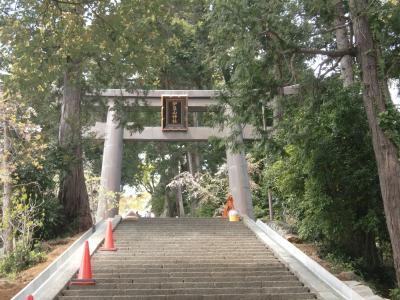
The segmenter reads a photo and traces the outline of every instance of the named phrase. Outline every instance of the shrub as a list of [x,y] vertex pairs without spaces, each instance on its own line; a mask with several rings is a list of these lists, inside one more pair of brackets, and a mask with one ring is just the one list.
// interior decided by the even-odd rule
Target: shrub
[[396,289],[392,289],[390,292],[390,299],[393,300],[400,300],[400,288],[394,288]]
[[30,247],[19,245],[18,244],[14,251],[9,254],[4,256],[0,261],[0,275],[4,277],[8,277],[27,269],[32,266],[38,263],[45,261],[46,257],[45,253],[39,248],[41,247],[35,246],[32,250]]
[[57,198],[51,198],[49,197],[43,204],[41,208],[42,220],[42,226],[38,229],[36,233],[36,237],[46,240],[52,239],[57,237],[66,233],[63,224],[65,224],[65,218],[62,205]]

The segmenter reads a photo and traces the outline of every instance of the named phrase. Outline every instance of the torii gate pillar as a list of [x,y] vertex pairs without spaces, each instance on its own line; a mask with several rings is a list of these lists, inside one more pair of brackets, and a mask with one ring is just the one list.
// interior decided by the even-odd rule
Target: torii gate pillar
[[106,124],[104,145],[100,185],[101,187],[96,215],[96,220],[97,222],[105,218],[115,216],[118,212],[118,205],[117,203],[119,199],[115,199],[115,193],[121,192],[121,173],[122,165],[123,143],[123,127],[119,125],[118,121],[114,119],[116,114],[113,108],[114,102],[109,99],[108,106],[107,120]]
[[[239,150],[235,152],[231,149],[227,148],[226,152],[229,182],[229,186],[230,192],[233,197],[234,201],[234,207],[243,215],[247,215],[249,218],[254,219],[253,207],[251,195],[250,184],[247,162],[245,158],[245,154],[243,150]],[[238,130],[239,134],[237,137],[237,143],[243,144],[243,139],[241,127],[238,124]]]

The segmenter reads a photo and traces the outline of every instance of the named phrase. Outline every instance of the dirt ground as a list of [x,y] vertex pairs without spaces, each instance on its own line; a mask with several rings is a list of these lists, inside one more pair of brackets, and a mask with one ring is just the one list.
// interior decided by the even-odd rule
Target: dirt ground
[[322,266],[331,273],[334,274],[335,274],[334,270],[332,269],[332,265],[328,262],[324,260],[321,259],[317,253],[318,249],[314,244],[300,243],[302,244],[294,243],[292,244],[294,245]]
[[29,269],[22,272],[13,280],[8,279],[0,278],[0,300],[9,300],[22,289],[34,278],[41,272],[50,264],[64,251],[81,235],[77,235],[69,238],[63,239],[53,243],[49,244],[51,251],[47,255],[46,261],[38,264]]

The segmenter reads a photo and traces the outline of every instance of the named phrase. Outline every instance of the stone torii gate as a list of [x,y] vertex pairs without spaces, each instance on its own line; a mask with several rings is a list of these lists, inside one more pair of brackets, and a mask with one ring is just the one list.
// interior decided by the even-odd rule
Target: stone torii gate
[[[256,138],[250,125],[243,127],[238,125],[233,128],[226,128],[222,131],[209,127],[188,127],[186,131],[163,131],[163,127],[145,127],[143,131],[132,133],[121,127],[115,119],[114,102],[123,100],[128,105],[133,103],[161,109],[161,97],[177,97],[187,96],[188,112],[206,111],[208,106],[216,104],[218,91],[212,90],[153,90],[145,92],[130,93],[124,90],[116,89],[109,89],[102,92],[100,96],[107,99],[108,107],[106,123],[98,122],[88,131],[98,139],[104,139],[104,146],[101,176],[101,195],[110,192],[120,192],[123,140],[144,141],[206,141],[211,137],[225,137],[233,132],[238,133],[237,141],[242,144],[243,140]],[[234,200],[235,207],[243,214],[254,218],[247,164],[244,151],[233,152],[228,146],[226,151],[229,181],[229,188]],[[107,197],[100,195],[96,216],[96,221],[116,214],[113,204],[108,202]]]

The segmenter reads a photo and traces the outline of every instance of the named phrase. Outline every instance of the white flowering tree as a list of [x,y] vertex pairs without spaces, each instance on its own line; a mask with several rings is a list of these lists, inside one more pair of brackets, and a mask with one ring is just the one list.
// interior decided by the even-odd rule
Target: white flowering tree
[[[194,175],[188,172],[183,172],[173,178],[173,180],[166,186],[171,189],[175,189],[180,186],[184,189],[184,192],[187,203],[191,208],[191,214],[193,215],[196,207],[206,204],[213,204],[214,210],[213,215],[219,215],[221,214],[229,192],[228,171],[226,164],[222,164],[214,174],[208,171],[199,172]],[[255,160],[251,155],[247,155],[248,168],[250,177],[250,186],[253,193],[260,188],[254,180],[252,180],[252,177],[260,175],[261,171],[260,169],[261,163]]]

